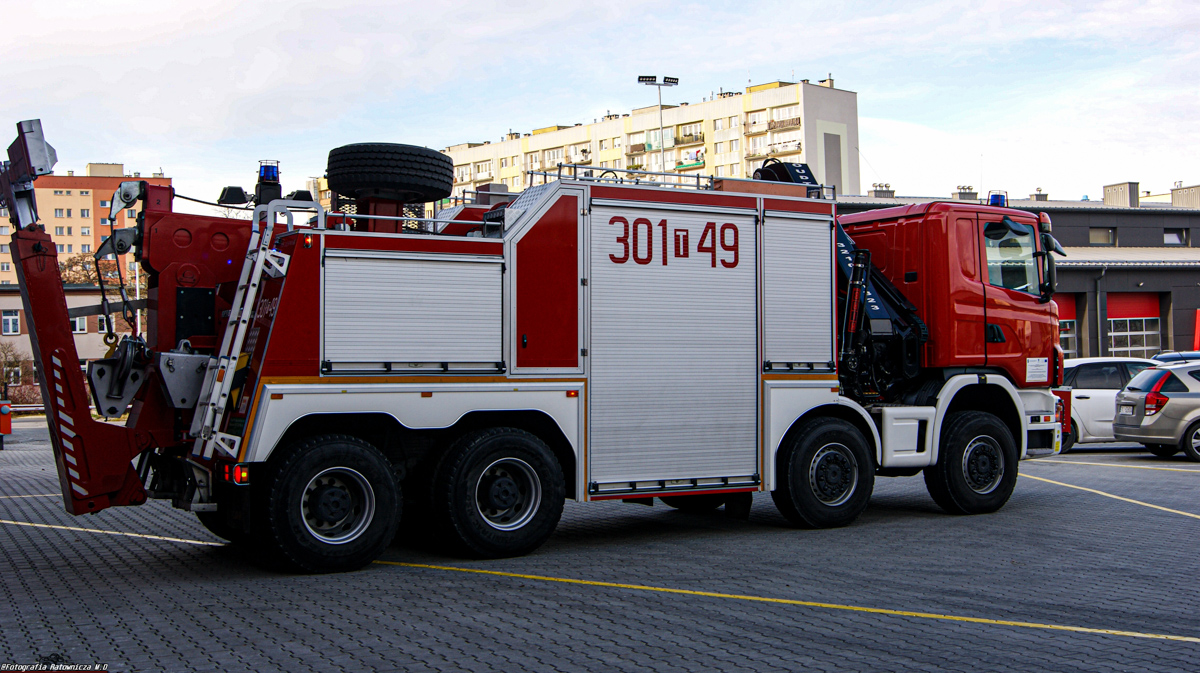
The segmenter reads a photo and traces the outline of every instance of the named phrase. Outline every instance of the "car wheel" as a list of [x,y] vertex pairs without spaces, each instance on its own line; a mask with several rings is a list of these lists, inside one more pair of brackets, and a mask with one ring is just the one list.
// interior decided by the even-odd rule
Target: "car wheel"
[[873,490],[875,468],[873,457],[861,432],[847,421],[833,418],[818,418],[810,421],[796,431],[780,450],[776,459],[776,487],[771,495],[779,511],[794,525],[805,528],[828,528],[848,525],[866,508]]
[[1200,422],[1195,422],[1186,431],[1180,441],[1178,449],[1183,451],[1189,460],[1196,462],[1200,462]]
[[715,510],[725,504],[726,496],[721,494],[702,494],[698,495],[665,496],[660,498],[662,502],[670,507],[689,513],[707,513]]
[[542,545],[554,530],[561,516],[565,499],[565,480],[559,463],[548,446],[532,433],[513,428],[494,428],[466,435],[451,446],[434,479],[434,516],[444,538],[469,555],[481,558],[500,558],[527,554]]
[[391,464],[377,448],[360,439],[343,435],[326,435],[305,440],[294,447],[269,480],[265,495],[267,536],[263,551],[282,561],[284,566],[308,572],[334,572],[358,569],[376,559],[392,540],[400,518],[402,498]]
[[1063,434],[1060,454],[1066,454],[1072,449],[1078,437],[1078,431],[1074,422],[1075,421],[1071,421],[1069,431]]
[[1017,479],[1019,453],[1008,427],[990,412],[964,411],[948,415],[943,423],[942,436],[937,463],[924,469],[924,478],[930,495],[943,510],[955,514],[974,514],[994,512],[1004,505],[1011,495]]
[[1180,449],[1177,445],[1161,444],[1146,444],[1144,445],[1151,454],[1161,459],[1167,459],[1172,457],[1178,453]]

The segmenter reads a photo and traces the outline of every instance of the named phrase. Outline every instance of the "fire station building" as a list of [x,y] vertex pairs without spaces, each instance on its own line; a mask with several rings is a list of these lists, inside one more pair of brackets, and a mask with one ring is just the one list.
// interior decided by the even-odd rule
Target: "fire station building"
[[[1139,203],[1136,182],[1105,187],[1105,201],[1054,201],[1039,192],[1028,199],[1010,199],[1010,208],[1048,213],[1053,223],[1053,232],[1068,256],[1057,258],[1059,292],[1054,297],[1059,307],[1061,343],[1067,357],[1123,356],[1148,357],[1167,350],[1200,350],[1200,208],[1153,202]],[[839,196],[838,210],[841,214],[938,200],[933,198],[896,197],[887,189],[876,189],[867,196]],[[949,200],[977,200],[979,195],[965,188],[953,193]]]

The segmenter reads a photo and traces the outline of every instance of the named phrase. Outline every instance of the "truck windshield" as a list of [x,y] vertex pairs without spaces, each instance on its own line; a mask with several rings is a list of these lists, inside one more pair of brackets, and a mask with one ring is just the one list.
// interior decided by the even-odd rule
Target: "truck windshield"
[[986,223],[983,227],[988,269],[988,281],[991,285],[1029,293],[1036,293],[1038,289],[1038,269],[1034,258],[1035,240],[1032,227],[1017,223],[1005,216],[1004,221]]

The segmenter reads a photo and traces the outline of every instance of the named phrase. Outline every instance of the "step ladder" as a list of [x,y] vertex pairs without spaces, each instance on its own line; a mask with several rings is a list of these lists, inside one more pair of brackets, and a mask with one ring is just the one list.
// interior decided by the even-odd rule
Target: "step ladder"
[[[286,213],[286,206],[271,204],[256,207],[253,214],[253,229],[220,347],[209,360],[201,393],[190,431],[195,440],[192,455],[210,459],[218,448],[233,459],[237,458],[242,438],[219,430],[225,418],[236,369],[249,326],[254,316],[257,298],[264,273],[273,278],[279,278],[286,274],[289,256],[271,248],[276,216],[281,210]],[[287,212],[290,230],[292,216]]]

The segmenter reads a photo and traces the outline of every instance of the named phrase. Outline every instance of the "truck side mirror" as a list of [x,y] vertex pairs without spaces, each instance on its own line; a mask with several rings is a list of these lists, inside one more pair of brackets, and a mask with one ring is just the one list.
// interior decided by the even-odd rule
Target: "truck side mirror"
[[1043,261],[1043,281],[1040,285],[1040,290],[1039,303],[1046,303],[1050,301],[1056,290],[1057,282],[1055,261],[1052,253],[1047,251],[1039,253],[1042,257]]

